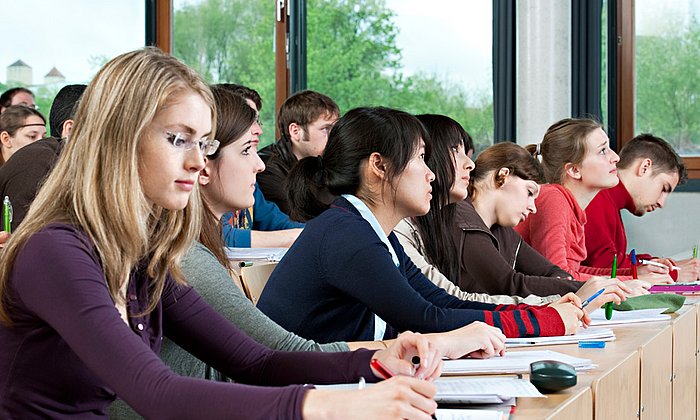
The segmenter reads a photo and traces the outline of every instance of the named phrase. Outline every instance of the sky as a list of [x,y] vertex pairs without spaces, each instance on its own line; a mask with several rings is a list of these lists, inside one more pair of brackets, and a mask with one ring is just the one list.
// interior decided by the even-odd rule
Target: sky
[[[0,0],[0,24],[2,41],[0,45],[0,81],[4,83],[6,79],[6,67],[20,59],[33,68],[34,83],[43,83],[43,77],[55,66],[66,77],[67,81],[76,83],[88,81],[97,69],[90,65],[89,58],[103,56],[112,57],[124,52],[143,46],[145,37],[145,9],[143,0]],[[26,19],[17,17],[31,17]]]

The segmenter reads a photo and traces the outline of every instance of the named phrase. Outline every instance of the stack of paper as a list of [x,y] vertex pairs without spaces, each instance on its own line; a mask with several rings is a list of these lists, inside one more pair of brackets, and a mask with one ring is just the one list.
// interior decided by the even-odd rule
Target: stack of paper
[[530,382],[524,379],[513,377],[474,377],[472,378],[441,378],[436,380],[435,384],[437,391],[435,398],[436,402],[443,404],[501,404],[510,400],[516,397],[545,397]]
[[486,410],[464,409],[444,409],[438,408],[435,413],[438,420],[501,420],[508,417],[504,413],[496,410]]
[[443,370],[443,375],[491,374],[514,373],[525,373],[530,371],[530,363],[543,360],[553,360],[563,362],[571,365],[577,370],[587,370],[596,367],[590,359],[579,358],[553,351],[545,350],[543,351],[513,351],[507,352],[503,357],[495,357],[488,359],[470,359],[448,360],[444,361]]
[[653,309],[646,309],[627,311],[614,311],[611,319],[609,320],[605,319],[604,310],[598,309],[589,314],[592,320],[591,325],[601,325],[620,324],[659,321],[666,321],[671,319],[671,316],[667,314],[661,314],[668,308],[657,308]]
[[242,248],[226,247],[225,250],[228,260],[255,261],[263,260],[264,261],[279,262],[288,250],[288,248]]
[[563,336],[544,337],[510,338],[505,339],[507,348],[547,345],[560,344],[575,344],[581,341],[593,340],[600,341],[615,341],[615,335],[612,329],[599,327],[592,327],[585,329],[580,329],[576,334]]

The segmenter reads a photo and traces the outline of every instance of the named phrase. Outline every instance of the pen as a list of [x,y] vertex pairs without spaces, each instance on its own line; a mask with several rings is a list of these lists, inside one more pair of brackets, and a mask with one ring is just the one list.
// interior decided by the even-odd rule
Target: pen
[[253,266],[253,262],[247,261],[242,261],[240,262],[239,263],[239,267],[248,267]]
[[[612,316],[613,306],[612,302],[607,302],[605,306],[605,319],[610,320]],[[617,266],[617,256],[615,253],[613,260],[611,274],[611,278],[616,278]]]
[[583,302],[581,307],[582,309],[584,308],[592,301],[604,292],[605,290],[606,289],[602,288],[588,298]]
[[[643,265],[651,265],[656,266],[662,268],[670,268],[666,265],[655,261],[652,261],[643,259],[639,259],[638,262]],[[672,265],[671,264],[670,269],[673,270],[679,270],[682,268]]]
[[638,263],[635,249],[632,249],[630,253],[630,258],[632,265],[632,271],[633,279],[638,279],[637,267],[636,267]]
[[11,224],[13,216],[13,211],[11,203],[8,196],[5,196],[3,202],[3,230],[8,233],[11,233]]
[[699,245],[695,244],[693,250],[693,258],[696,259],[698,254],[698,246]]
[[[377,359],[372,359],[370,362],[370,366],[376,370],[385,380],[390,378],[394,376],[394,374]],[[415,365],[416,359],[417,357],[420,364],[420,359],[416,356],[412,357],[412,361]],[[435,413],[431,415],[431,419],[436,419]]]

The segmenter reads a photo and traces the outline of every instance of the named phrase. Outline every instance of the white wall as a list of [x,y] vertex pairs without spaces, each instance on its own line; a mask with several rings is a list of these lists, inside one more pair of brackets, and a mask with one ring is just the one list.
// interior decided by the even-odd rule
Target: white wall
[[635,217],[625,210],[622,211],[623,219],[626,228],[628,239],[628,248],[634,248],[639,252],[649,253],[658,256],[672,256],[678,258],[687,258],[691,256],[693,245],[700,244],[700,193],[689,193],[677,192],[670,195],[664,208],[657,210],[642,217]]

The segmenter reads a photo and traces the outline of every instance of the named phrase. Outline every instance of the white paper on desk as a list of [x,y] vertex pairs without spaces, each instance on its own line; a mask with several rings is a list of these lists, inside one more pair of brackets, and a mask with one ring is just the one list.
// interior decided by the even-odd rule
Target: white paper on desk
[[[437,390],[435,400],[439,403],[454,404],[502,403],[504,401],[514,397],[545,397],[527,380],[521,378],[509,377],[468,377],[466,378],[440,378],[435,381],[435,385]],[[492,401],[481,401],[478,397],[492,397],[497,397]]]
[[646,309],[627,311],[613,311],[612,319],[609,320],[605,319],[604,309],[598,309],[590,313],[591,321],[592,321],[590,325],[606,325],[615,324],[636,323],[671,320],[671,316],[667,314],[661,314],[668,308],[655,308],[653,309]]
[[554,360],[566,363],[571,365],[578,370],[584,370],[591,369],[595,367],[590,359],[578,358],[561,353],[549,350],[535,350],[531,351],[510,351],[501,357],[495,357],[488,359],[468,359],[448,360],[444,361],[443,368],[443,375],[485,374],[504,373],[524,373],[529,372],[530,367],[530,363],[543,360]]
[[252,261],[259,260],[275,262],[279,262],[286,253],[289,248],[243,248],[225,247],[226,257],[230,260]]
[[612,329],[600,327],[592,327],[585,329],[581,328],[577,333],[572,335],[545,337],[507,338],[505,342],[508,348],[561,344],[570,344],[588,340],[605,341],[615,341],[615,335]]
[[504,417],[504,413],[500,411],[492,410],[462,409],[444,409],[438,408],[435,413],[438,420],[502,420]]

